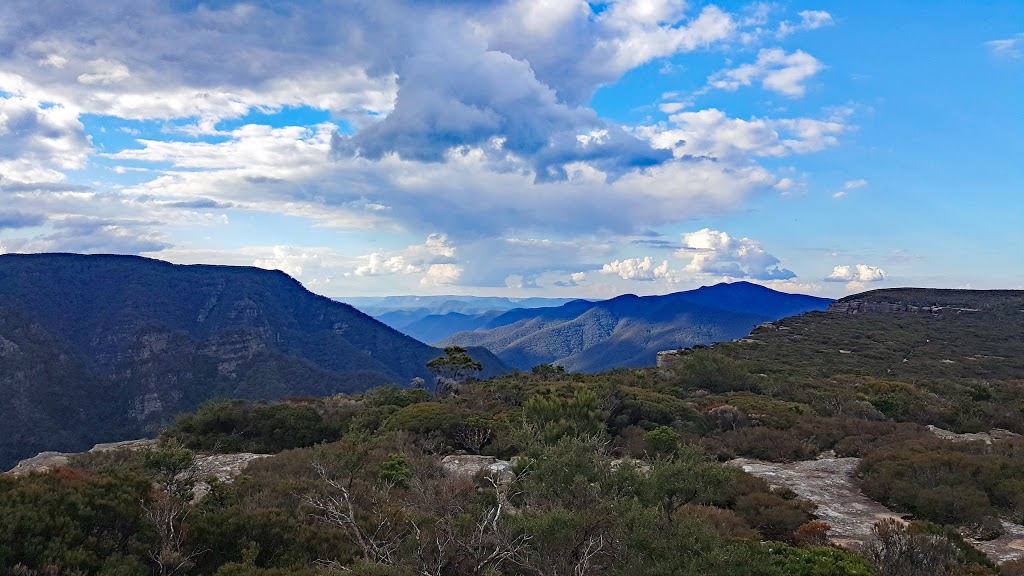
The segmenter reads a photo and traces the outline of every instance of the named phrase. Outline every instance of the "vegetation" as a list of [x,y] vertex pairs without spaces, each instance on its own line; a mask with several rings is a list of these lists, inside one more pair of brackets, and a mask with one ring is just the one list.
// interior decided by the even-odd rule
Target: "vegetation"
[[[87,455],[73,459],[69,467],[19,478],[0,477],[0,570],[16,574],[97,574],[294,575],[346,572],[371,575],[494,576],[672,574],[789,576],[1015,574],[1019,565],[996,566],[961,538],[961,529],[978,538],[998,536],[1000,519],[1021,520],[1024,468],[1024,417],[1011,395],[1022,385],[1017,372],[994,363],[981,374],[937,373],[927,345],[893,370],[881,346],[863,343],[863,361],[847,364],[850,354],[812,351],[847,344],[865,330],[885,342],[931,335],[936,321],[945,330],[961,326],[936,312],[908,318],[905,314],[817,314],[790,319],[754,332],[754,340],[692,350],[671,367],[578,374],[548,366],[482,381],[468,379],[442,397],[420,388],[379,387],[361,394],[292,399],[276,403],[212,400],[167,429],[157,450]],[[826,451],[861,458],[858,478],[865,493],[913,517],[911,524],[880,522],[870,545],[860,554],[827,545],[830,526],[815,517],[815,505],[722,462],[740,456],[782,461],[813,458]],[[199,501],[192,452],[270,452],[231,482],[212,481]],[[445,455],[491,455],[511,462],[505,471],[459,474],[441,464]],[[1007,428],[988,442],[951,442],[924,427],[934,419],[959,432]],[[965,355],[1000,344],[979,328],[960,339]],[[972,326],[986,307],[955,316]],[[994,332],[1010,329],[995,315],[984,321]]]
[[444,349],[444,355],[427,362],[426,367],[435,374],[436,384],[436,391],[438,395],[443,396],[454,392],[456,387],[466,380],[479,374],[483,368],[482,364],[471,357],[465,348],[457,346],[449,346]]
[[[0,470],[6,470],[20,460],[43,450],[79,451],[99,442],[155,435],[180,413],[192,411],[211,398],[278,400],[294,396],[327,396],[342,392],[356,393],[387,384],[407,385],[412,379],[432,376],[425,364],[438,355],[439,350],[400,334],[347,305],[310,293],[284,273],[253,268],[218,266],[178,266],[156,260],[126,256],[55,254],[0,254],[0,397],[7,399],[0,406]],[[504,365],[486,350],[471,349],[487,377],[506,371]]]

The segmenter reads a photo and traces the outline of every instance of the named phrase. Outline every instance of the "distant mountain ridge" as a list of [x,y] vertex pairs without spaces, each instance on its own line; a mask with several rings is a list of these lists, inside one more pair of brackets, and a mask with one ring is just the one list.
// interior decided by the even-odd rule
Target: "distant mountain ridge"
[[[24,456],[45,450],[80,450],[98,442],[135,437],[155,431],[179,413],[213,397],[268,399],[305,395],[318,396],[357,391],[388,383],[406,385],[414,377],[431,378],[424,364],[443,352],[393,330],[350,306],[313,294],[283,272],[244,267],[214,266],[183,266],[134,256],[55,254],[0,254],[0,468]],[[484,376],[496,375],[507,368],[485,349],[473,349],[471,355],[485,364]]]
[[558,307],[513,310],[495,317],[474,330],[454,334],[437,345],[485,346],[511,366],[522,369],[545,363],[556,363],[571,371],[595,372],[618,367],[641,367],[655,364],[657,351],[731,340],[745,336],[758,324],[809,311],[825,310],[833,300],[811,296],[788,294],[746,282],[720,284],[661,296],[645,296],[625,295],[599,302],[573,301]]
[[458,332],[477,329],[502,312],[522,308],[534,308],[558,306],[574,300],[566,298],[516,298],[444,295],[446,296],[398,296],[376,297],[337,298],[337,300],[351,304],[389,326],[422,342],[431,343],[440,341]]

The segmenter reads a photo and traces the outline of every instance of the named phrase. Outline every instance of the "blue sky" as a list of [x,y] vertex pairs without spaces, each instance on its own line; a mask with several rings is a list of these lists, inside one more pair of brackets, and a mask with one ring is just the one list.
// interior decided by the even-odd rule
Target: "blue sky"
[[442,293],[520,296],[608,297],[622,293],[665,293],[720,281],[747,280],[788,291],[835,296],[885,286],[1024,288],[1024,231],[1024,5],[1020,2],[694,2],[655,0],[590,3],[567,0],[451,3],[399,2],[146,2],[67,3],[10,0],[0,13],[0,253],[61,251],[140,254],[175,262],[250,265],[285,270],[316,292],[332,296]]

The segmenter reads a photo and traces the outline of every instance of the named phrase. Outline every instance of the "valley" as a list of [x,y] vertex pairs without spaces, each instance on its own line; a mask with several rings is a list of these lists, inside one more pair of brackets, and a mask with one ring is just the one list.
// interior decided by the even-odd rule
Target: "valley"
[[[488,321],[519,330],[559,334],[559,326],[601,314],[656,318],[736,318],[741,337],[670,350],[604,371],[576,372],[555,361],[505,373],[485,373],[510,358],[478,348],[438,350],[415,341],[346,306],[298,291],[284,275],[246,270],[165,269],[159,282],[147,280],[153,261],[70,260],[74,276],[41,288],[38,264],[0,259],[0,286],[31,305],[33,298],[71,298],[78,284],[97,276],[91,265],[126,267],[146,298],[127,290],[96,311],[49,311],[5,300],[2,365],[9,417],[22,430],[7,432],[9,468],[34,445],[18,438],[48,437],[50,430],[79,430],[69,448],[31,458],[0,478],[0,566],[39,571],[50,565],[99,575],[110,566],[137,575],[178,565],[195,574],[313,575],[327,569],[386,575],[499,573],[516,575],[678,573],[767,576],[1017,574],[1024,563],[1024,439],[1023,292],[889,289],[821,303],[735,283],[651,299],[632,297],[501,312]],[[47,403],[46,384],[75,378],[85,386],[67,388],[65,404]],[[356,343],[379,345],[348,373],[340,362]],[[181,271],[193,276],[163,302],[154,297]],[[446,356],[445,382],[435,387],[427,361]],[[126,440],[154,433],[156,439],[87,448],[94,439]],[[287,378],[288,361],[325,380]],[[152,522],[157,509],[166,511],[173,538]],[[397,345],[407,346],[403,362],[388,363]],[[614,350],[619,345],[597,339],[591,350]],[[568,358],[554,344],[544,360]],[[467,364],[479,359],[491,366],[479,374]],[[29,406],[41,416],[15,420]],[[106,409],[102,429],[89,428]],[[99,509],[73,502],[109,502]],[[57,534],[61,546],[42,547]]]

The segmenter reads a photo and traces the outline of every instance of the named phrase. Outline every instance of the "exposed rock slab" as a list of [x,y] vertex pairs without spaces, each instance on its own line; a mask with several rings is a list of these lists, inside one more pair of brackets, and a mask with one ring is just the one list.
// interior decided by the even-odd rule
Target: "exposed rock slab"
[[236,477],[241,474],[252,461],[268,457],[269,454],[239,453],[232,454],[214,454],[197,456],[194,462],[192,471],[199,480],[193,489],[193,501],[197,502],[207,495],[210,489],[208,481],[212,477],[222,482],[230,482]]
[[[199,500],[209,492],[209,478],[215,478],[222,482],[230,482],[236,477],[254,460],[268,457],[268,454],[240,453],[220,454],[197,455],[194,461],[192,470],[188,472],[199,480],[193,490],[195,501]],[[43,452],[31,458],[25,459],[5,474],[16,477],[34,473],[42,473],[68,465],[71,458],[79,453]],[[98,444],[87,452],[93,453],[117,450],[137,450],[155,446],[159,441],[152,439],[144,439],[119,442]]]
[[[47,451],[22,461],[5,474],[16,477],[34,473],[42,473],[57,468],[67,466],[71,457],[80,454]],[[118,442],[97,444],[86,453],[93,453],[124,449],[135,450],[154,446],[159,441],[152,439],[141,439]]]
[[[903,515],[897,513],[869,498],[854,484],[853,474],[859,462],[859,458],[823,458],[816,460],[787,463],[778,463],[742,458],[728,462],[749,473],[767,480],[770,484],[790,488],[800,497],[811,501],[818,505],[816,513],[821,519],[832,526],[829,536],[831,541],[838,545],[855,548],[871,540],[871,528],[874,523],[885,518],[903,519]],[[967,540],[996,563],[1024,558],[1024,526],[1003,521],[1005,535],[990,541]]]
[[1004,429],[993,429],[988,432],[972,433],[957,433],[937,427],[929,424],[928,428],[932,433],[941,438],[953,442],[960,442],[979,441],[987,444],[991,444],[995,441],[1002,440],[1019,436],[1020,435]]
[[514,479],[513,464],[508,461],[500,460],[492,456],[468,455],[452,455],[442,458],[441,465],[447,474],[473,477],[481,474],[499,482],[506,482]]
[[741,467],[744,471],[765,479],[771,484],[786,487],[797,493],[800,497],[811,501],[818,505],[816,515],[831,526],[830,539],[836,544],[848,547],[854,547],[864,544],[871,539],[871,528],[874,523],[885,518],[903,518],[900,514],[895,513],[862,493],[853,483],[852,474],[860,460],[856,458],[825,458],[817,460],[788,463],[777,463],[741,458],[729,462],[733,466]]

